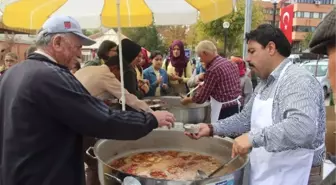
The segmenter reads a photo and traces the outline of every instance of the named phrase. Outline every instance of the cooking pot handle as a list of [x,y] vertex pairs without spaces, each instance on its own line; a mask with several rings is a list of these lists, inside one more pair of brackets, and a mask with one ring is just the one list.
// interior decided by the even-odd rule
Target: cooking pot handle
[[89,147],[86,151],[86,154],[93,159],[98,159],[89,152],[92,151],[93,151],[93,147]]
[[109,178],[111,178],[117,181],[122,185],[123,183],[121,180],[113,175],[106,173],[104,173],[105,176]]

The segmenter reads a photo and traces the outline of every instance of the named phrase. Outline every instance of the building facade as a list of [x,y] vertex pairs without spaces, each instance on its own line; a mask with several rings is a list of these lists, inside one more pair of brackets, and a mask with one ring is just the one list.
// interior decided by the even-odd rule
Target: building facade
[[[300,44],[305,38],[309,32],[314,32],[317,26],[327,13],[331,11],[335,6],[335,0],[292,0],[281,5],[277,4],[276,19],[276,26],[279,26],[279,10],[280,6],[284,6],[290,4],[294,4],[293,26],[293,30],[292,34],[293,44],[292,42],[294,52],[298,52],[304,50]],[[270,1],[256,1],[264,8],[265,18],[265,23],[272,23],[273,17],[273,10],[274,4]]]

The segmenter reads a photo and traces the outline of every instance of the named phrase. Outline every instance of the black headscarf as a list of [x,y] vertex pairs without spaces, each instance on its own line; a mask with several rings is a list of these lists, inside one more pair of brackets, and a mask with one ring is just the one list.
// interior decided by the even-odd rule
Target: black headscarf
[[[124,60],[124,64],[129,64],[138,56],[141,51],[141,46],[132,41],[128,39],[124,39],[121,41],[122,47],[122,55]],[[119,54],[119,46],[117,50]]]

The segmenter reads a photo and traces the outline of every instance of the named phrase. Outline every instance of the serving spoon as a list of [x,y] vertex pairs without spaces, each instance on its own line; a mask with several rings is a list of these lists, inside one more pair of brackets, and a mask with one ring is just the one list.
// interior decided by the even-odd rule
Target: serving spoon
[[223,164],[211,173],[208,176],[204,171],[200,170],[197,170],[197,176],[195,176],[201,179],[204,179],[212,177],[214,175],[225,167],[229,165],[239,157],[239,155],[236,155],[235,157],[231,159],[227,162]]
[[179,94],[181,98],[185,98],[186,97],[192,93],[204,84],[204,82],[201,82],[200,84],[195,87],[195,88],[191,90],[185,95]]

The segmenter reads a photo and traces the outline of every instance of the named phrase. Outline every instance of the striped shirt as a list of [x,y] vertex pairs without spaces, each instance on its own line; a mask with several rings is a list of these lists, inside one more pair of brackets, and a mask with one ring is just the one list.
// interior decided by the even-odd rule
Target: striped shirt
[[[241,93],[239,71],[237,65],[231,62],[224,58],[217,56],[213,60],[207,67],[206,72],[204,76],[204,85],[198,89],[196,95],[192,97],[193,102],[198,103],[203,103],[211,97],[220,102],[227,102],[236,99]],[[237,102],[223,104],[222,108],[230,107],[237,104]]]
[[[242,112],[226,119],[220,120],[214,124],[214,132],[216,135],[237,136],[243,133],[249,132],[249,138],[253,144],[253,147],[263,147],[270,152],[278,152],[300,148],[315,149],[325,143],[325,132],[326,116],[323,91],[318,81],[308,72],[304,69],[296,65],[290,65],[279,82],[277,92],[272,93],[273,88],[278,81],[281,71],[290,60],[285,59],[270,75],[267,80],[262,80],[258,85],[250,100],[244,108]],[[251,116],[252,108],[256,92],[260,92],[260,97],[263,101],[269,98],[274,94],[273,110],[272,113],[273,125],[258,131],[250,132]],[[313,166],[318,166],[322,164],[325,153],[325,146],[323,148],[315,151],[313,162]]]

